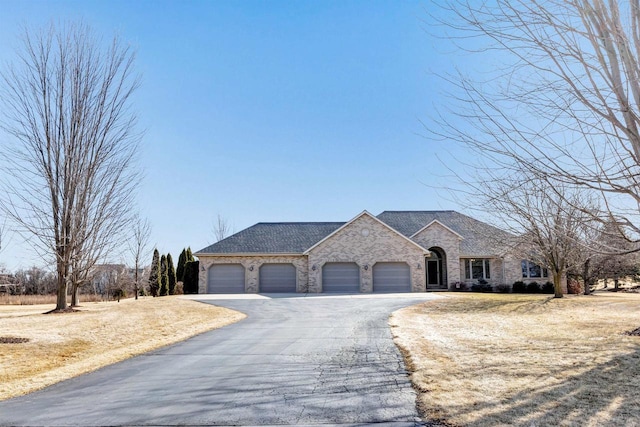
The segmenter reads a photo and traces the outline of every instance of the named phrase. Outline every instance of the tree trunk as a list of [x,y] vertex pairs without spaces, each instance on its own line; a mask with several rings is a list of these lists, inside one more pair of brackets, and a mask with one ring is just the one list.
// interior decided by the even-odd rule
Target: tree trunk
[[584,291],[584,295],[589,295],[591,294],[590,285],[589,266],[590,268],[590,259],[587,259],[584,264],[583,267],[583,273]]
[[66,298],[67,288],[66,284],[62,285],[58,286],[57,294],[56,311],[61,310],[65,310],[67,307],[67,302]]
[[554,272],[553,274],[554,288],[554,298],[563,298],[562,281],[562,274],[558,272]]
[[79,306],[79,287],[77,283],[73,283],[72,286],[72,294],[71,307],[75,307]]
[[135,282],[134,286],[135,300],[139,299],[138,298],[139,288],[138,290],[139,277],[138,268],[138,264],[136,261],[135,270]]
[[56,311],[61,310],[65,310],[67,307],[67,290],[66,265],[60,265],[62,261],[58,261],[59,266],[57,270],[57,292]]
[[617,292],[619,289],[619,278],[615,277],[617,278],[614,278],[614,290]]

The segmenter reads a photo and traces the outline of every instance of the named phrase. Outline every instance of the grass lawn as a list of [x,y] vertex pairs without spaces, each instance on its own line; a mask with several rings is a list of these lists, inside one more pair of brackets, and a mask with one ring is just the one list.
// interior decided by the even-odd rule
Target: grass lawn
[[[126,299],[119,302],[99,302],[81,303],[80,312],[57,314],[41,314],[54,308],[56,304],[23,306],[11,305],[0,305],[0,400],[20,395],[166,345],[181,341],[197,334],[241,320],[245,315],[228,309],[200,303],[175,296],[157,298]],[[16,343],[17,339],[28,339],[27,343]]]
[[601,292],[592,296],[570,296],[558,299],[535,295],[453,293],[442,299],[395,311],[390,320],[395,340],[406,356],[413,384],[418,393],[418,407],[425,418],[440,421],[444,425],[481,426],[511,425],[532,426],[552,425],[573,426],[640,426],[640,337],[624,335],[640,326],[640,294]]

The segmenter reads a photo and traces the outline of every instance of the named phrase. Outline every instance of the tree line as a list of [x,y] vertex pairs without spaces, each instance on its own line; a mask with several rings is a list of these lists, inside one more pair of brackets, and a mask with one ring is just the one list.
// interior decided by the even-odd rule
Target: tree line
[[[192,294],[198,293],[198,281],[199,263],[193,256],[190,247],[183,250],[179,257],[177,266],[175,269],[171,254],[164,255],[160,255],[157,249],[154,250],[148,278],[148,284],[149,294],[154,297],[159,296],[173,295],[177,293]],[[182,289],[175,290],[177,282],[180,282]]]

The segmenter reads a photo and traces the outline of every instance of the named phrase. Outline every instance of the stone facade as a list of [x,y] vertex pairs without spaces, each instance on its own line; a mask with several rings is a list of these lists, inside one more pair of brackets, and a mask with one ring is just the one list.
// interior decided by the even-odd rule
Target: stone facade
[[364,213],[328,238],[307,251],[310,271],[309,280],[309,292],[322,292],[322,266],[329,262],[354,262],[360,267],[360,292],[373,292],[373,266],[380,262],[403,262],[409,264],[411,275],[411,288],[413,292],[424,292],[426,283],[424,268],[425,251],[421,248],[368,214]]
[[210,256],[202,255],[198,257],[200,261],[199,284],[199,293],[207,293],[208,277],[208,273],[211,266],[215,264],[242,264],[245,268],[245,293],[259,293],[259,276],[260,266],[269,263],[289,263],[295,265],[297,278],[296,283],[296,288],[297,292],[307,292],[308,276],[308,266],[307,257],[303,255],[295,256],[262,255],[250,256]]
[[449,290],[454,286],[455,282],[459,282],[461,275],[459,267],[460,245],[461,237],[449,229],[438,222],[433,222],[411,238],[423,247],[428,249],[432,247],[438,247],[444,252],[446,263],[446,279]]

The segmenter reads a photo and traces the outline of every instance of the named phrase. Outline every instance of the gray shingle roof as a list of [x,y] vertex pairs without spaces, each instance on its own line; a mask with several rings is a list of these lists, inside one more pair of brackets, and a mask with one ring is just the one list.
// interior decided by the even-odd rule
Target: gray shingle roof
[[[294,223],[259,223],[198,251],[194,255],[203,254],[300,254],[341,227],[345,222],[298,222]],[[512,235],[491,225],[454,211],[385,211],[376,217],[408,238],[433,221],[437,220],[463,237],[461,244],[461,256],[492,256],[501,255]]]
[[506,232],[491,225],[472,218],[455,211],[384,211],[376,217],[409,238],[414,234],[433,221],[437,220],[463,237],[461,244],[461,256],[499,255],[513,236]]
[[289,254],[296,253],[301,253],[336,230],[346,223],[342,222],[298,222],[296,223],[258,223],[250,227],[198,251],[194,255],[203,254],[248,253],[267,253],[272,254],[285,253]]

